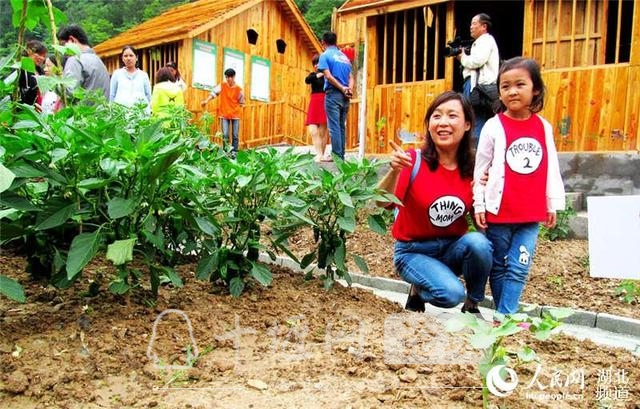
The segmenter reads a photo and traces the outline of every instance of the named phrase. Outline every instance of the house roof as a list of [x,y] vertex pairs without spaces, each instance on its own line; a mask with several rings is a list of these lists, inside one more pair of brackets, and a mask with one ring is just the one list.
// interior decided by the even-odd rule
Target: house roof
[[173,8],[118,35],[101,43],[94,47],[95,52],[103,57],[119,54],[124,46],[130,44],[140,49],[194,37],[211,28],[263,2],[271,2],[279,6],[294,26],[295,30],[312,52],[319,52],[322,48],[317,38],[295,4],[292,0],[201,0]]
[[446,2],[448,0],[405,0],[401,1],[393,0],[347,0],[337,11],[338,14],[343,15],[356,13],[361,16],[366,15],[372,15],[385,13],[417,7],[424,6],[431,4]]

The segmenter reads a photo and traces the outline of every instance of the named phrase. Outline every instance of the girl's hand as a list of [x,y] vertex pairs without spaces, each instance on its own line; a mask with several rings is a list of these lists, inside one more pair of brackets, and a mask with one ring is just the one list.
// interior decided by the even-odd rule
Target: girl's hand
[[476,224],[479,228],[485,229],[488,227],[486,221],[485,212],[479,212],[474,215],[474,217]]
[[549,229],[554,227],[556,224],[557,220],[557,216],[555,212],[548,212],[547,215],[547,219],[545,223],[543,223],[544,226]]
[[[406,153],[401,149],[403,148],[393,141],[389,141],[390,146],[393,148],[390,165],[392,169],[396,170],[400,170],[406,167],[411,167],[413,164],[410,154]],[[417,157],[416,160],[420,160]]]

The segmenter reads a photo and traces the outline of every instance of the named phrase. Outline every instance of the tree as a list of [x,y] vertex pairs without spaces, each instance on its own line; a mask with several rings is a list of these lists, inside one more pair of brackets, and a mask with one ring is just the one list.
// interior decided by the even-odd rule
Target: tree
[[331,29],[331,17],[334,8],[338,8],[346,2],[345,0],[296,0],[296,3],[304,15],[308,23],[314,32],[319,37],[321,37],[323,33]]

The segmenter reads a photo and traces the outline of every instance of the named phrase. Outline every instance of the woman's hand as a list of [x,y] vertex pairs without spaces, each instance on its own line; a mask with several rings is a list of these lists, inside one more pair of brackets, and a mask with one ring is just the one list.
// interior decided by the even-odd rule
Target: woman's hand
[[485,212],[479,212],[474,215],[474,217],[477,227],[484,229],[488,228],[486,221]]
[[[402,147],[397,144],[392,140],[388,142],[393,149],[391,160],[390,167],[395,170],[400,170],[406,167],[412,167],[413,163],[410,155],[402,150]],[[416,158],[417,161],[420,158]]]

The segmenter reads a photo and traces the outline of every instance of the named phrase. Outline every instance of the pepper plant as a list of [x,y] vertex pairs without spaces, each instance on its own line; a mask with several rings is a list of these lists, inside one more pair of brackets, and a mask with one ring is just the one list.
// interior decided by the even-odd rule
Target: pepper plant
[[[264,223],[282,218],[284,210],[281,201],[284,195],[294,193],[302,179],[301,173],[311,162],[310,157],[294,154],[291,149],[282,153],[272,148],[263,150],[240,150],[234,158],[230,155],[224,155],[218,158],[216,166],[210,170],[209,182],[212,188],[212,194],[202,198],[197,205],[202,214],[212,215],[212,220],[198,219],[197,223],[202,227],[205,234],[201,241],[202,248],[199,254],[201,258],[197,268],[197,278],[213,281],[221,280],[228,285],[231,295],[240,296],[250,276],[264,286],[269,285],[273,279],[269,269],[258,262],[260,251],[268,251],[275,260],[274,252],[261,243],[261,228]],[[281,243],[272,240],[272,244],[287,251]]]
[[544,341],[550,338],[552,331],[561,325],[561,320],[573,314],[572,310],[564,308],[543,310],[541,317],[532,316],[526,313],[538,307],[533,305],[525,308],[524,312],[508,315],[495,313],[495,323],[487,322],[482,318],[470,313],[459,313],[445,323],[446,330],[450,332],[458,332],[466,328],[472,331],[464,334],[474,348],[482,350],[482,355],[479,365],[479,370],[482,380],[482,386],[483,408],[489,408],[489,391],[487,385],[487,375],[491,369],[499,365],[515,367],[538,359],[534,350],[525,344],[517,350],[510,350],[505,344],[506,338],[522,331],[530,331],[535,338]]
[[[367,263],[356,254],[347,254],[346,243],[349,235],[355,231],[360,210],[376,201],[385,202],[398,201],[395,197],[377,188],[378,172],[383,163],[378,161],[371,161],[365,158],[352,161],[344,161],[334,156],[336,172],[320,166],[310,166],[305,174],[298,190],[293,194],[286,197],[284,201],[287,208],[294,217],[276,227],[277,236],[306,225],[312,226],[317,248],[302,258],[299,265],[304,269],[316,260],[317,267],[324,270],[323,280],[327,289],[331,288],[337,277],[346,280],[349,286],[352,282],[345,263],[350,257],[362,271],[368,272]],[[382,234],[386,233],[386,221],[380,213],[368,214],[368,224],[370,228]]]

